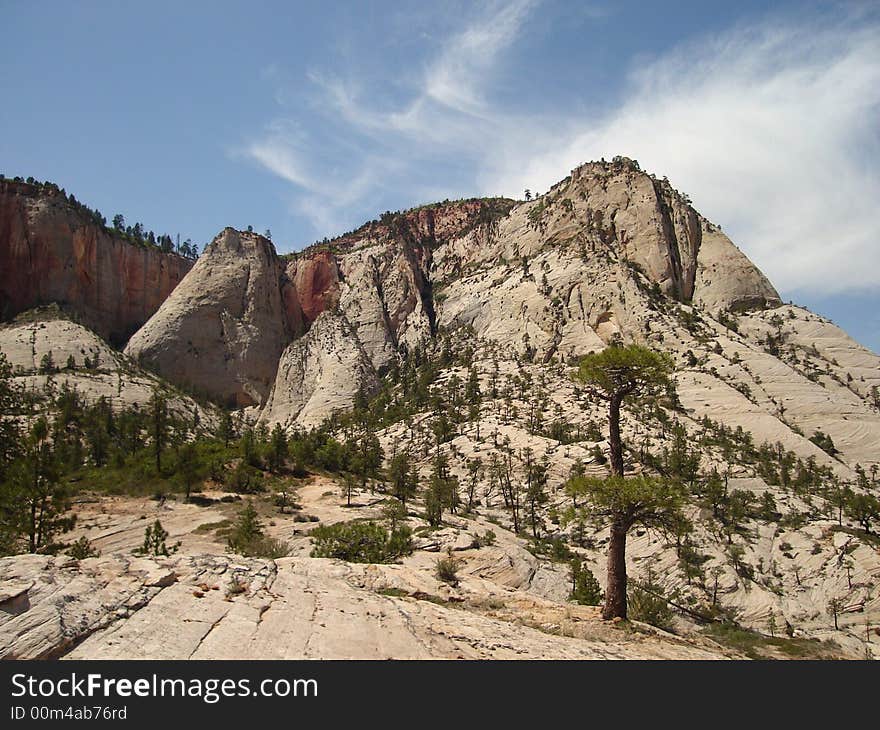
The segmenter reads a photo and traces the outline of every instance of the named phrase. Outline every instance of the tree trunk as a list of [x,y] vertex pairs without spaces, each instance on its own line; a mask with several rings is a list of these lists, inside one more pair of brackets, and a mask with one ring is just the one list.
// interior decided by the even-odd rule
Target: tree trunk
[[30,505],[31,509],[31,516],[29,528],[29,553],[36,553],[37,545],[36,539],[37,531],[36,506],[36,502],[32,500]]
[[627,528],[618,517],[612,521],[608,553],[606,591],[602,617],[607,620],[617,617],[627,618],[627,580],[625,556]]
[[609,402],[609,423],[610,463],[612,476],[624,477],[624,466],[622,444],[620,433],[620,409],[623,396],[613,395]]

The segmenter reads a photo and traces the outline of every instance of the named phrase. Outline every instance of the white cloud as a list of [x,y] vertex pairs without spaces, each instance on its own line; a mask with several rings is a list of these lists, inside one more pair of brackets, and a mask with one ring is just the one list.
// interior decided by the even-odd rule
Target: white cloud
[[484,188],[514,193],[526,186],[544,189],[581,161],[622,154],[638,159],[644,168],[668,176],[675,186],[690,193],[698,210],[722,225],[784,292],[830,292],[878,287],[880,264],[880,220],[876,214],[880,188],[877,120],[880,109],[880,27],[843,23],[836,27],[770,25],[760,30],[742,28],[706,42],[682,48],[633,72],[626,102],[605,117],[586,124],[557,149],[545,149],[525,160],[512,159],[483,181]]
[[[380,212],[374,207],[385,192],[399,191],[401,199],[426,202],[439,193],[443,197],[461,195],[460,181],[440,179],[424,172],[459,161],[469,166],[486,151],[482,139],[503,136],[498,125],[504,125],[488,104],[485,93],[500,55],[513,43],[536,0],[497,0],[484,6],[459,32],[449,36],[421,72],[408,99],[390,108],[379,108],[363,101],[363,97],[372,98],[371,88],[364,92],[356,81],[323,71],[311,70],[307,78],[318,93],[310,109],[319,119],[306,133],[305,126],[289,119],[276,119],[242,151],[246,157],[294,185],[298,191],[291,210],[307,218],[319,236],[337,234]],[[476,191],[476,179],[470,174],[471,193]],[[275,98],[284,101],[289,97],[280,91]],[[313,126],[322,128],[316,136]]]
[[375,103],[376,93],[349,77],[313,72],[309,79],[319,94],[313,110],[325,123],[320,140],[295,125],[276,123],[248,147],[248,156],[301,190],[293,208],[309,218],[320,235],[337,233],[379,212],[374,206],[384,193],[406,205],[441,197],[480,193],[519,196],[525,187],[543,191],[583,161],[622,154],[638,159],[644,168],[665,176],[693,198],[696,208],[723,227],[787,295],[877,288],[880,265],[880,224],[875,210],[880,194],[878,120],[880,109],[880,27],[875,20],[853,17],[807,23],[771,19],[672,50],[631,69],[620,104],[610,109],[595,109],[590,116],[563,111],[541,114],[493,105],[491,93],[506,55],[526,28],[535,3],[531,0],[495,2],[463,24],[425,65],[407,97],[394,104]]
[[441,54],[428,68],[425,79],[425,96],[449,109],[472,115],[481,115],[488,112],[486,100],[482,97],[482,85],[499,54],[510,46],[519,34],[522,23],[536,4],[536,0],[515,0],[505,3],[491,3],[482,16],[460,33],[452,37]]

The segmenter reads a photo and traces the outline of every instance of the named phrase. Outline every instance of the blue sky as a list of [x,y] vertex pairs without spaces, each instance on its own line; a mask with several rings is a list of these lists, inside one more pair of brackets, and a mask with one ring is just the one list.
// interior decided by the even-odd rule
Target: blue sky
[[543,191],[581,162],[625,153],[690,195],[698,209],[725,229],[777,285],[783,296],[829,316],[876,351],[880,349],[880,115],[880,14],[875,3],[767,2],[565,2],[561,0],[502,0],[483,2],[89,2],[40,4],[1,0],[3,56],[0,82],[0,171],[54,181],[94,208],[205,243],[224,226],[270,228],[279,251],[298,249],[317,239],[344,232],[381,213],[444,198]]

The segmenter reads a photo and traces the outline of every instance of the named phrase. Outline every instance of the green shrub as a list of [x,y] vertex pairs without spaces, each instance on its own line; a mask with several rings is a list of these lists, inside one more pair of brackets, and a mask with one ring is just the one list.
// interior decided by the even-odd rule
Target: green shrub
[[389,563],[412,552],[412,533],[409,527],[401,524],[389,533],[382,525],[371,521],[351,521],[316,527],[310,534],[314,545],[311,553],[312,557],[336,558],[350,562],[367,563]]
[[494,545],[497,537],[495,532],[489,528],[482,536],[478,534],[474,536],[472,546],[473,548],[477,549]]
[[262,478],[262,474],[255,468],[242,461],[231,471],[227,475],[225,482],[227,489],[238,494],[253,494],[262,491],[263,487]]
[[278,559],[288,556],[290,552],[290,548],[287,542],[280,539],[264,535],[253,540],[244,547],[243,555],[247,557],[252,557],[270,559]]
[[289,554],[289,546],[284,541],[265,535],[256,510],[249,501],[239,514],[228,537],[227,544],[230,550],[246,557],[256,557],[272,559],[284,557]]
[[76,560],[80,560],[92,557],[98,557],[101,553],[93,547],[88,539],[84,535],[78,539],[78,540],[71,544],[67,551],[67,555],[68,555]]
[[831,437],[820,430],[818,430],[808,439],[814,444],[830,456],[834,457],[838,452]]
[[536,556],[545,557],[554,562],[563,562],[568,561],[571,557],[571,550],[562,538],[558,537],[531,539],[529,547],[529,551]]
[[134,550],[134,554],[154,557],[167,556],[177,552],[181,544],[180,540],[169,548],[166,543],[169,534],[163,527],[158,519],[152,525],[148,525],[145,531],[144,541],[142,547]]
[[457,586],[459,582],[457,572],[461,565],[461,561],[455,558],[450,547],[448,547],[446,557],[436,560],[435,572],[437,579],[452,586]]
[[653,572],[649,569],[645,581],[641,583],[632,582],[628,595],[628,615],[630,619],[644,622],[664,630],[671,631],[673,626],[673,613],[663,595],[662,588],[654,579]]

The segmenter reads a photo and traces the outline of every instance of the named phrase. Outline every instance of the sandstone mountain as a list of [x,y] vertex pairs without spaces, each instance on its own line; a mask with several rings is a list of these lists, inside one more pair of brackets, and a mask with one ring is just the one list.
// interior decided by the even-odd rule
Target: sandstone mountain
[[[880,441],[877,395],[880,360],[828,322],[798,307],[784,307],[770,282],[716,226],[701,216],[668,182],[647,174],[627,158],[584,164],[542,196],[521,203],[499,198],[440,203],[382,217],[347,235],[281,259],[267,239],[227,229],[218,236],[185,279],[129,343],[125,352],[175,383],[239,406],[251,406],[253,415],[266,425],[314,426],[333,413],[350,407],[358,390],[372,391],[381,375],[411,352],[429,347],[440,330],[502,348],[505,357],[540,363],[568,363],[615,340],[643,343],[678,355],[680,395],[696,421],[706,415],[753,432],[756,442],[780,442],[794,452],[849,474],[856,462],[867,468],[879,459],[873,446]],[[808,440],[817,430],[831,435],[838,453],[833,459]]]
[[[267,241],[227,229],[208,249],[194,271],[129,345],[127,352],[144,360],[172,381],[192,386],[242,405],[266,405],[282,349],[303,335],[322,312],[331,310],[344,317],[355,337],[346,339],[354,352],[362,348],[377,373],[383,372],[406,352],[426,345],[440,328],[469,326],[476,337],[489,339],[542,362],[569,362],[618,336],[627,340],[656,341],[663,327],[656,302],[669,301],[713,314],[778,306],[780,297],[760,271],[716,227],[697,213],[667,182],[654,179],[625,158],[609,163],[590,163],[579,168],[543,196],[526,203],[497,199],[438,204],[395,215],[388,214],[351,234],[292,256],[284,271]],[[279,410],[279,396],[289,384],[274,388],[273,406],[263,414],[263,420],[293,424],[305,400],[293,398],[288,411]],[[352,393],[309,415],[309,423],[351,403]],[[322,375],[306,390],[317,388]]]
[[[365,567],[309,555],[313,525],[382,517],[382,480],[346,487],[352,506],[340,505],[341,485],[322,472],[296,477],[294,514],[262,504],[271,535],[291,547],[290,557],[265,561],[220,557],[234,499],[216,481],[206,485],[205,504],[152,504],[102,496],[79,506],[78,536],[88,536],[107,556],[71,563],[43,556],[0,560],[0,605],[21,606],[28,595],[34,608],[0,620],[0,656],[269,656],[668,657],[741,656],[697,635],[693,610],[708,606],[765,635],[784,630],[822,656],[878,656],[880,554],[876,535],[834,506],[835,493],[876,491],[880,459],[880,359],[825,318],[782,300],[770,282],[716,225],[697,213],[686,198],[627,158],[585,164],[535,200],[477,199],[444,202],[383,216],[346,235],[282,257],[259,235],[225,228],[119,354],[73,322],[17,323],[0,332],[0,349],[11,352],[21,378],[36,378],[40,358],[52,342],[61,357],[95,351],[101,362],[116,361],[122,392],[142,379],[166,380],[236,409],[241,422],[299,433],[321,426],[343,442],[349,435],[343,413],[373,394],[374,430],[386,457],[406,451],[423,486],[441,458],[472,504],[466,513],[446,516],[442,527],[428,524],[418,495],[406,518],[418,535],[416,552],[397,565]],[[625,639],[568,599],[571,577],[552,549],[574,549],[600,580],[609,531],[562,519],[572,501],[562,487],[574,469],[605,476],[608,446],[605,406],[571,380],[578,358],[616,342],[637,343],[670,353],[675,362],[676,397],[660,404],[630,403],[622,416],[627,471],[671,474],[691,459],[692,531],[684,544],[641,529],[630,536],[627,571],[635,582],[657,581],[680,609],[674,627],[678,634]],[[528,459],[547,465],[547,499],[533,509],[534,535],[528,536],[499,489],[498,464],[508,463],[516,481],[523,481]],[[180,557],[135,563],[128,557],[155,513],[183,545]],[[440,585],[435,574],[436,554],[449,548],[461,560],[461,586]],[[731,495],[752,508],[734,531],[721,503]],[[707,478],[723,486],[717,504],[700,491]],[[82,373],[81,389],[99,391],[94,374]],[[248,586],[239,596],[226,589],[240,580]]]
[[57,189],[0,179],[0,317],[7,319],[36,306],[54,303],[66,306],[93,330],[116,345],[123,344],[129,336],[149,319],[192,266],[192,261],[177,255],[164,253],[154,247],[136,245],[90,218]]

